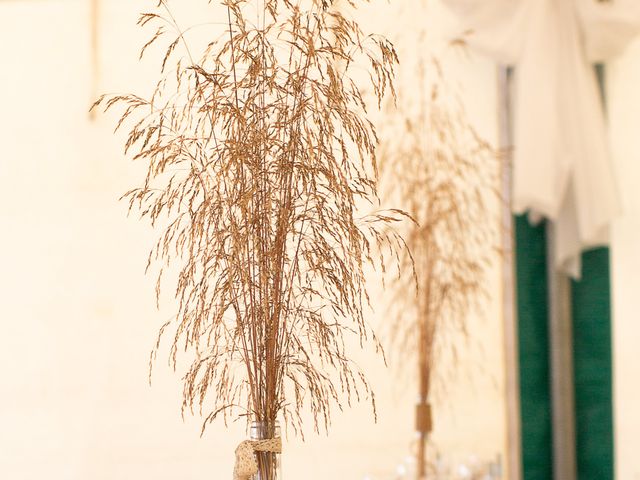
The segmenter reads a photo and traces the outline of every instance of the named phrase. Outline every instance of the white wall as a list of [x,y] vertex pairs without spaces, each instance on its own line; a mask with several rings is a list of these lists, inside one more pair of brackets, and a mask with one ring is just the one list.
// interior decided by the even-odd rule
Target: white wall
[[[203,439],[199,438],[199,419],[180,420],[180,379],[159,361],[152,388],[147,385],[147,359],[158,328],[173,311],[168,304],[159,313],[154,306],[152,279],[143,275],[147,252],[156,236],[147,225],[126,216],[126,206],[116,199],[140,179],[141,169],[121,154],[122,136],[112,136],[113,115],[88,121],[87,109],[90,102],[89,0],[11,0],[0,3],[0,216],[3,234],[0,238],[0,297],[3,306],[0,318],[0,479],[98,480],[230,478],[234,448],[244,435],[242,426],[213,425]],[[310,436],[304,444],[294,437],[287,439],[284,466],[286,478],[361,478],[366,472],[387,479],[396,464],[408,454],[411,437],[414,392],[409,384],[394,385],[394,376],[373,353],[357,354],[376,387],[381,421],[374,426],[366,404],[336,416],[330,438]],[[474,320],[471,329],[476,352],[461,362],[462,373],[437,413],[436,437],[446,452],[462,458],[473,453],[489,458],[504,450],[503,366],[499,279],[500,265],[496,265],[494,280],[496,297],[487,320]],[[137,61],[138,48],[148,34],[134,26],[139,11],[151,9],[155,1],[108,0],[102,2],[101,92],[147,92],[157,64]],[[471,100],[470,109],[482,132],[495,139],[495,70],[489,62],[460,60],[459,73]],[[366,13],[373,24],[388,24],[391,13],[379,14],[386,2],[376,2]]]

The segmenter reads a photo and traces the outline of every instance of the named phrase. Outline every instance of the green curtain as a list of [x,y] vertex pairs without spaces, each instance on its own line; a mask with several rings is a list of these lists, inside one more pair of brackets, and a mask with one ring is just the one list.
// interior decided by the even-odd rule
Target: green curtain
[[[614,480],[613,404],[612,393],[612,344],[611,321],[610,267],[609,248],[598,248],[586,252],[582,257],[582,279],[578,282],[572,282],[572,305],[574,341],[575,395],[576,401],[576,440],[578,480]],[[604,65],[597,65],[596,69],[602,101],[606,106],[605,82],[606,74]]]
[[611,316],[609,250],[604,247],[586,252],[583,256],[583,277],[581,281],[572,283],[572,296],[576,414],[576,439],[578,476],[579,480],[614,480],[614,445],[613,441]]
[[548,329],[548,318],[547,265],[545,224],[531,227],[525,215],[515,217],[515,241],[517,306],[519,341],[519,364],[522,434],[523,480],[552,480],[552,451],[550,381]]

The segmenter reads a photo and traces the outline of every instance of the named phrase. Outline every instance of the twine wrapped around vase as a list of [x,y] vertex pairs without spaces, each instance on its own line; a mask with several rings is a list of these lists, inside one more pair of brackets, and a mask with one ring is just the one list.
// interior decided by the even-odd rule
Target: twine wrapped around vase
[[234,470],[234,480],[248,480],[258,472],[258,465],[255,452],[268,452],[278,454],[282,452],[282,442],[280,437],[272,439],[260,440],[256,441],[252,440],[248,440],[241,442],[235,451],[236,458]]

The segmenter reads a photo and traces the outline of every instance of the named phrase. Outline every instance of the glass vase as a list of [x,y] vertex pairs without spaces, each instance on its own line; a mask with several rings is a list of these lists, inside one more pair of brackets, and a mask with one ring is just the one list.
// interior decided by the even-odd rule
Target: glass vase
[[[258,467],[258,473],[254,476],[252,480],[283,480],[281,465],[281,454],[277,453],[255,451]],[[266,422],[261,422],[257,421],[251,423],[250,434],[250,438],[255,441],[266,440],[276,438],[281,436],[281,431],[278,422],[274,424],[270,425]]]

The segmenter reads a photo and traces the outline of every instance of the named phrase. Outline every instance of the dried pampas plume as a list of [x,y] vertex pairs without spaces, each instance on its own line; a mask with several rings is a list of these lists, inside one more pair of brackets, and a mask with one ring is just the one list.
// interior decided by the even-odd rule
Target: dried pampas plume
[[183,412],[198,410],[206,417],[202,428],[215,419],[243,416],[265,423],[273,435],[277,417],[299,433],[302,427],[301,412],[310,408],[316,430],[329,427],[331,408],[362,398],[375,399],[364,375],[350,359],[345,343],[347,335],[379,345],[363,316],[368,303],[363,268],[384,259],[379,252],[395,251],[403,243],[390,226],[405,217],[400,210],[384,210],[358,218],[357,207],[364,204],[377,209],[376,131],[367,116],[360,85],[351,75],[352,66],[366,67],[378,104],[392,87],[396,52],[384,38],[363,34],[357,23],[331,8],[332,1],[223,0],[224,27],[199,56],[195,56],[165,1],[160,1],[156,12],[142,14],[139,24],[159,26],[141,53],[154,44],[166,42],[161,78],[150,100],[133,95],[105,96],[96,103],[106,109],[119,105],[123,112],[117,126],[129,125],[126,150],[148,167],[143,184],[125,194],[131,208],[164,229],[148,260],[160,269],[157,292],[160,296],[162,272],[170,265],[179,267],[176,283],[177,313],[174,321],[162,326],[160,335],[174,327],[170,358],[175,369],[180,352],[191,362],[184,378]]

